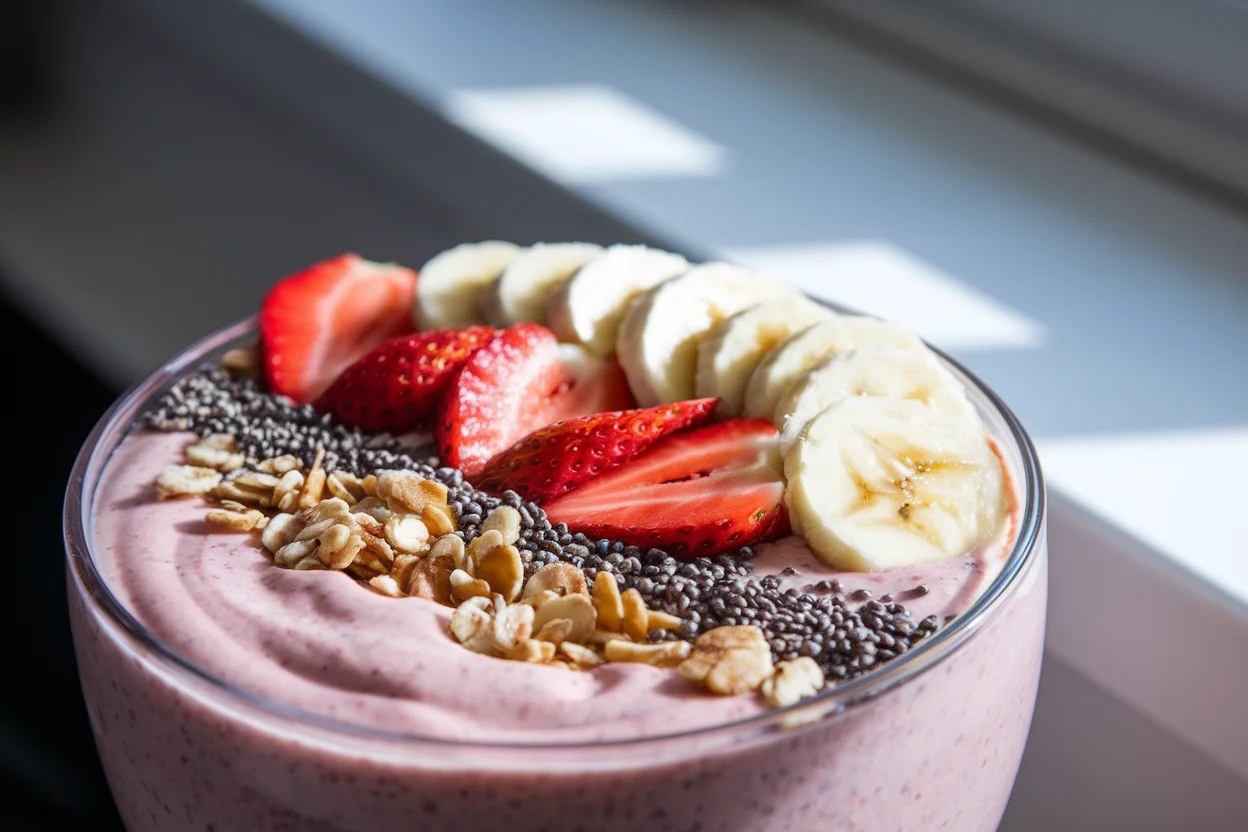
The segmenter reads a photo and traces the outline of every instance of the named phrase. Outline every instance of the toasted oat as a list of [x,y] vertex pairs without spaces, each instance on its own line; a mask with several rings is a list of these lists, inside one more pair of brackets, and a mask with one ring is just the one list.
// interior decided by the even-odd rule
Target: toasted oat
[[596,614],[589,596],[581,594],[572,594],[552,599],[543,604],[535,611],[534,628],[540,632],[546,623],[558,619],[566,619],[572,622],[572,628],[564,639],[582,643],[595,630]]
[[611,573],[599,572],[595,580],[593,591],[593,598],[597,613],[598,626],[605,630],[616,632],[621,630],[624,615],[624,611],[622,599],[615,576]]
[[166,468],[157,478],[156,489],[158,498],[163,500],[174,497],[207,494],[217,488],[223,479],[221,473],[211,468],[187,465],[174,465]]
[[623,610],[623,617],[621,625],[622,631],[635,641],[644,642],[648,633],[647,625],[649,613],[640,592],[633,587],[624,591],[621,595]]
[[554,658],[556,650],[555,645],[546,641],[540,641],[530,638],[522,641],[513,650],[508,653],[507,658],[512,660],[533,663],[548,663]]
[[763,697],[771,706],[780,707],[791,705],[822,690],[825,680],[821,667],[810,657],[801,657],[796,660],[781,662],[775,668],[775,672],[763,682],[760,689]]
[[370,579],[368,583],[374,589],[380,593],[392,597],[402,597],[403,593],[397,581],[392,577],[388,575],[379,575]]
[[307,474],[299,501],[299,505],[305,508],[313,506],[321,502],[324,496],[325,484],[327,475],[323,467],[325,452],[324,447],[318,445],[315,457],[311,468]]
[[363,477],[360,481],[360,486],[366,496],[373,497],[377,497],[378,479],[376,475],[370,474]]
[[295,515],[287,513],[281,513],[272,518],[264,529],[261,539],[266,549],[275,554],[284,546],[294,541],[297,536],[304,526],[304,522]]
[[318,556],[325,565],[332,569],[344,569],[352,564],[360,550],[364,548],[364,543],[358,534],[353,534],[352,528],[348,525],[340,523],[332,526],[324,533],[318,537],[320,544],[317,551]]
[[515,508],[506,505],[502,505],[492,511],[481,526],[481,532],[487,532],[493,530],[500,532],[505,543],[514,544],[519,540],[521,528],[521,516]]
[[761,629],[753,625],[722,626],[702,633],[697,639],[690,655],[679,666],[680,672],[691,681],[702,684],[716,694],[734,695],[757,689],[773,672],[770,648]]
[[366,496],[357,478],[345,472],[336,472],[328,475],[326,481],[326,486],[331,496],[342,499],[351,506]]
[[401,470],[383,471],[376,479],[376,495],[387,502],[392,510],[420,515],[428,505],[446,507],[448,488],[444,484],[422,478],[416,472]]
[[466,552],[472,563],[477,563],[484,553],[504,545],[504,541],[500,532],[495,530],[482,533],[466,545]]
[[421,518],[431,533],[436,536],[451,534],[456,531],[456,522],[451,508],[446,505],[427,505],[420,513]]
[[402,516],[392,515],[384,524],[384,539],[396,550],[406,553],[420,553],[428,550],[429,531],[420,519],[411,515]]
[[236,440],[233,435],[222,433],[208,435],[188,446],[184,452],[187,462],[193,465],[211,468],[224,472],[234,471],[242,467],[246,461],[246,456],[236,452]]
[[261,472],[275,475],[280,477],[293,470],[297,470],[301,467],[298,458],[288,454],[267,459],[258,463],[257,468]]
[[582,641],[589,646],[602,647],[611,641],[620,640],[628,641],[628,637],[619,632],[606,630],[601,628],[596,628]]
[[360,515],[366,515],[381,523],[387,522],[394,514],[384,502],[376,497],[366,497],[350,507],[353,514]]
[[298,469],[292,469],[282,475],[273,490],[273,504],[280,512],[295,512],[299,506],[301,491],[304,484],[304,476]]
[[642,663],[660,667],[675,667],[689,656],[691,648],[687,642],[677,640],[658,643],[639,644],[623,639],[609,641],[604,647],[604,658],[609,662]]
[[[493,624],[493,632],[495,644],[500,652],[509,653],[533,634],[534,614],[533,608],[523,605],[509,605],[496,612]],[[495,597],[496,608],[498,596]]]
[[667,630],[678,630],[684,621],[680,617],[672,615],[662,611],[652,610],[647,611],[646,627],[648,632],[662,629]]
[[482,596],[475,596],[460,603],[451,617],[449,624],[449,631],[454,638],[471,651],[486,654],[493,654],[496,650],[493,635],[494,604],[490,598]]
[[226,530],[240,532],[263,528],[267,524],[268,518],[263,512],[255,509],[247,509],[240,511],[225,509],[214,509],[207,512],[205,518],[211,524],[222,527]]
[[559,651],[570,659],[573,664],[582,670],[598,666],[605,662],[602,656],[591,649],[580,644],[564,640],[559,645]]
[[424,559],[418,555],[404,554],[397,554],[391,569],[391,575],[405,592],[409,594],[413,575]]
[[491,594],[489,585],[486,581],[474,578],[466,571],[462,569],[455,569],[449,577],[453,598],[460,602],[475,597],[484,597],[488,598]]
[[295,540],[284,545],[274,552],[274,562],[279,566],[286,568],[311,568],[310,561],[316,561],[317,568],[324,568],[317,556],[318,540],[312,539],[310,540]]
[[518,597],[524,581],[524,567],[518,549],[511,544],[504,544],[480,553],[475,562],[475,576],[489,585],[492,592],[501,595],[509,604]]
[[562,596],[551,590],[547,590],[542,592],[522,598],[519,602],[533,607],[537,610],[548,601]]
[[574,628],[573,622],[568,619],[559,618],[546,621],[533,637],[539,640],[550,642],[557,645],[568,639]]
[[261,350],[257,344],[252,346],[232,349],[223,354],[220,366],[232,375],[258,379],[262,376]]
[[559,595],[578,594],[587,594],[588,589],[583,571],[569,563],[560,560],[537,569],[525,584],[523,594],[526,598],[539,595],[547,591],[552,591]]

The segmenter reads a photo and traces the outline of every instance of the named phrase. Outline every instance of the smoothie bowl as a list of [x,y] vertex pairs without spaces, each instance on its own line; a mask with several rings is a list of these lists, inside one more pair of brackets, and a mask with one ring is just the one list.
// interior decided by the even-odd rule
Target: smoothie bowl
[[1013,414],[977,380],[896,325],[831,311],[727,263],[691,266],[678,256],[641,247],[483,243],[451,249],[416,272],[343,256],[282,280],[257,316],[195,344],[114,405],[84,446],[66,497],[66,531],[72,623],[88,709],[112,791],[130,830],[568,830],[994,830],[1004,810],[1030,724],[1040,666],[1046,591],[1045,497],[1033,446]]

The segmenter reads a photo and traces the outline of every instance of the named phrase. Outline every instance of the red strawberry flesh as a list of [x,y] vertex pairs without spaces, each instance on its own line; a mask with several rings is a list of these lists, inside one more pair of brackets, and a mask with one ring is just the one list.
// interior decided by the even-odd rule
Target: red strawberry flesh
[[266,378],[271,390],[301,403],[315,399],[348,367],[389,339],[411,332],[411,310],[417,277],[414,271],[396,265],[373,263],[350,253],[312,266],[278,282],[265,297],[258,317]]
[[711,417],[719,399],[707,398],[648,408],[596,414],[563,421],[537,430],[492,459],[477,481],[478,488],[496,494],[508,489],[514,490],[528,500],[542,504],[625,464],[663,437],[683,429],[705,423]]
[[630,462],[543,506],[552,523],[561,523],[592,538],[606,538],[644,547],[659,547],[678,557],[704,556],[782,536],[790,531],[783,505],[784,482],[776,428],[762,419],[740,419],[667,436]]
[[622,371],[615,359],[598,359],[577,346],[559,345],[551,330],[536,324],[521,324],[498,333],[464,364],[445,395],[437,426],[438,449],[444,463],[461,469],[466,476],[475,477],[496,454],[500,453],[531,432],[554,422],[594,413],[627,409],[634,404]]
[[333,415],[336,420],[365,430],[401,433],[428,424],[432,419],[457,369],[495,334],[490,327],[470,327],[464,330],[440,330],[404,336],[388,341],[349,367],[315,403],[319,411]]

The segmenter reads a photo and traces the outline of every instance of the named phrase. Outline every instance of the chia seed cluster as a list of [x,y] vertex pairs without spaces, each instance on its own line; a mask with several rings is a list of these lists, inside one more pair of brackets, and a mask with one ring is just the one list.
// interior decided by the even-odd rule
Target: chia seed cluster
[[[255,382],[209,365],[175,382],[141,419],[142,426],[157,430],[231,434],[252,468],[262,460],[289,453],[309,467],[319,445],[325,449],[324,467],[363,476],[384,469],[408,469],[449,486],[448,500],[458,516],[461,537],[471,542],[491,511],[504,503],[518,510],[521,518],[520,551],[527,577],[542,566],[562,560],[582,569],[591,584],[599,572],[614,573],[621,589],[636,588],[649,606],[684,619],[678,631],[651,632],[651,640],[694,639],[702,631],[728,625],[757,625],[766,635],[776,661],[805,656],[815,659],[831,682],[845,681],[903,653],[939,628],[934,615],[916,623],[903,605],[888,595],[874,601],[864,589],[847,596],[836,581],[822,581],[803,590],[783,587],[780,576],[754,577],[753,551],[748,547],[724,554],[681,561],[656,548],[646,550],[617,541],[592,540],[561,523],[552,525],[541,508],[509,490],[496,498],[473,488],[457,469],[441,466],[433,446],[413,447],[388,434],[370,434],[334,422],[331,417],[262,390]],[[917,597],[927,592],[921,585],[906,594]]]

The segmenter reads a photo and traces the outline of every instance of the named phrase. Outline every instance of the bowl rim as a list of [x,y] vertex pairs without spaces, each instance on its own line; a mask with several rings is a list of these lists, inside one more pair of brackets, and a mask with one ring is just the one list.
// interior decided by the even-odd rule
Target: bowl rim
[[[210,356],[257,332],[256,316],[224,327],[196,342],[121,395],[96,423],[76,458],[65,494],[63,525],[68,569],[89,602],[88,606],[126,637],[145,659],[155,659],[165,671],[183,675],[212,691],[269,717],[348,739],[450,748],[512,750],[630,747],[705,737],[746,730],[785,727],[811,722],[875,699],[918,678],[958,652],[981,629],[996,617],[1018,590],[1041,555],[1047,498],[1035,446],[1016,416],[987,385],[944,352],[931,347],[959,378],[994,410],[1021,460],[1021,496],[1017,535],[1001,571],[966,611],[896,659],[798,703],[723,722],[651,735],[596,740],[534,741],[459,740],[376,728],[312,712],[245,689],[198,666],[157,637],[122,604],[103,580],[92,553],[93,509],[100,478],[114,451],[131,431],[148,402],[181,376],[203,365]],[[850,311],[824,304],[841,313]]]

